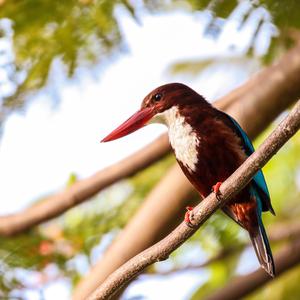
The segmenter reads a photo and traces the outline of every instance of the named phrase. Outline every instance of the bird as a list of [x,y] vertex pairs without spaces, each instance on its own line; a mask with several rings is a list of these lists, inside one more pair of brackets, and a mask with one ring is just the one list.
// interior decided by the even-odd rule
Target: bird
[[[153,90],[144,98],[140,109],[127,120],[105,137],[101,142],[112,141],[127,135],[151,123],[161,123],[167,125],[169,141],[179,165],[185,175],[199,193],[202,200],[213,191],[220,197],[220,185],[255,151],[250,139],[235,119],[224,112],[216,108],[202,96],[186,85],[181,83],[168,83]],[[250,238],[260,265],[271,277],[275,277],[275,267],[272,252],[262,220],[262,212],[268,211],[275,215],[267,185],[262,170],[259,170],[248,184],[232,199],[222,207],[223,212],[249,233]],[[189,214],[193,207],[187,207],[187,212],[185,218],[186,223],[190,226],[191,222]]]

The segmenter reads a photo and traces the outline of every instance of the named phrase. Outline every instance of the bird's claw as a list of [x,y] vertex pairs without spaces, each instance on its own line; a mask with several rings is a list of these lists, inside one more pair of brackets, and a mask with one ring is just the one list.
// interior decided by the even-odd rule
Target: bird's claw
[[193,211],[194,207],[190,206],[187,206],[186,209],[187,210],[185,214],[184,220],[187,225],[188,226],[192,228],[196,227],[195,226],[192,222],[194,219],[194,215]]
[[220,191],[220,187],[222,183],[223,182],[217,182],[216,184],[212,186],[212,192],[214,192],[218,201],[221,201],[221,195],[222,195]]

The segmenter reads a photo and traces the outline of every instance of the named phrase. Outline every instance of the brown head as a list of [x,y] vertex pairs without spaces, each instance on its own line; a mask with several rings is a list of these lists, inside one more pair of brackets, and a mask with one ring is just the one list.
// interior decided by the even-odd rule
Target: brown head
[[179,83],[172,83],[163,85],[155,89],[146,96],[143,101],[140,109],[134,114],[126,121],[107,136],[100,142],[106,142],[114,140],[120,138],[133,132],[148,124],[151,119],[169,109],[174,106],[178,106],[183,107],[201,103],[207,103],[200,95],[186,85]]

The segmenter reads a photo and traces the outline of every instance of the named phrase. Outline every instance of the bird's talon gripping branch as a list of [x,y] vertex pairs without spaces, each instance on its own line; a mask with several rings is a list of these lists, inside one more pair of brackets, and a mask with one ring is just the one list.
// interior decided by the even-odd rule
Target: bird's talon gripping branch
[[194,218],[193,209],[195,208],[191,206],[187,206],[186,209],[188,211],[186,211],[184,220],[187,225],[192,228],[195,227],[193,223],[192,222]]
[[220,187],[222,183],[223,182],[217,182],[216,184],[212,186],[212,193],[213,191],[216,195],[217,200],[219,200],[220,202],[221,198],[220,196],[222,195],[220,191]]

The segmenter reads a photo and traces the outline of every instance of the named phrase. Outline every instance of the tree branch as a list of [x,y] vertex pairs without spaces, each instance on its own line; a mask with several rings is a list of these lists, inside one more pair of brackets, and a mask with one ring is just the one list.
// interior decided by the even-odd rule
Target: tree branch
[[300,126],[300,101],[298,101],[293,109],[285,119],[273,132],[258,149],[258,150],[249,157],[221,186],[220,191],[222,195],[222,199],[218,200],[213,192],[194,208],[194,220],[195,228],[190,228],[183,221],[178,227],[162,240],[134,257],[113,273],[96,290],[89,298],[89,300],[102,299],[108,299],[121,289],[127,283],[131,280],[147,267],[155,262],[167,259],[169,255],[190,237],[216,210],[222,206],[241,190],[251,179],[259,169],[263,167],[280,148],[287,142],[289,138],[299,130]]
[[299,239],[300,241],[300,222],[298,221],[293,221],[291,222],[286,222],[275,224],[272,225],[270,229],[269,236],[270,240],[276,242],[287,240]]
[[[73,300],[80,300],[84,299],[102,282],[115,270],[129,259],[161,239],[168,234],[178,225],[183,213],[185,206],[195,204],[187,202],[193,189],[178,167],[175,167],[166,173],[164,180],[160,181],[150,194],[147,197],[141,207],[101,258],[83,279],[79,283],[76,287],[73,296]],[[232,104],[235,108],[231,111],[231,115],[240,123],[251,138],[255,138],[258,133],[268,126],[271,119],[275,119],[282,110],[288,108],[290,104],[296,100],[296,94],[300,86],[300,43],[296,47],[286,53],[275,65],[265,68],[241,86],[219,100],[215,105],[219,104],[218,108],[222,107],[228,113],[231,109]],[[169,190],[180,186],[180,193],[172,193],[172,200],[173,206],[169,205],[170,201],[170,195]],[[288,98],[280,91],[290,89],[289,94],[293,94],[293,97]],[[245,101],[251,101],[253,105],[247,104],[248,113],[244,113]],[[164,207],[159,212],[152,207]],[[142,238],[140,235],[140,227],[144,228]],[[273,92],[279,93],[280,98]],[[249,95],[255,95],[250,98]],[[139,235],[139,239],[135,238]]]
[[[259,269],[247,275],[238,277],[230,282],[224,287],[218,290],[214,293],[206,298],[206,300],[230,300],[241,299],[247,295],[251,293],[262,286],[273,278],[268,276],[264,270]],[[287,270],[300,263],[300,240],[295,240],[287,245],[278,253],[276,253],[274,258],[276,267],[276,278],[280,275]]]

